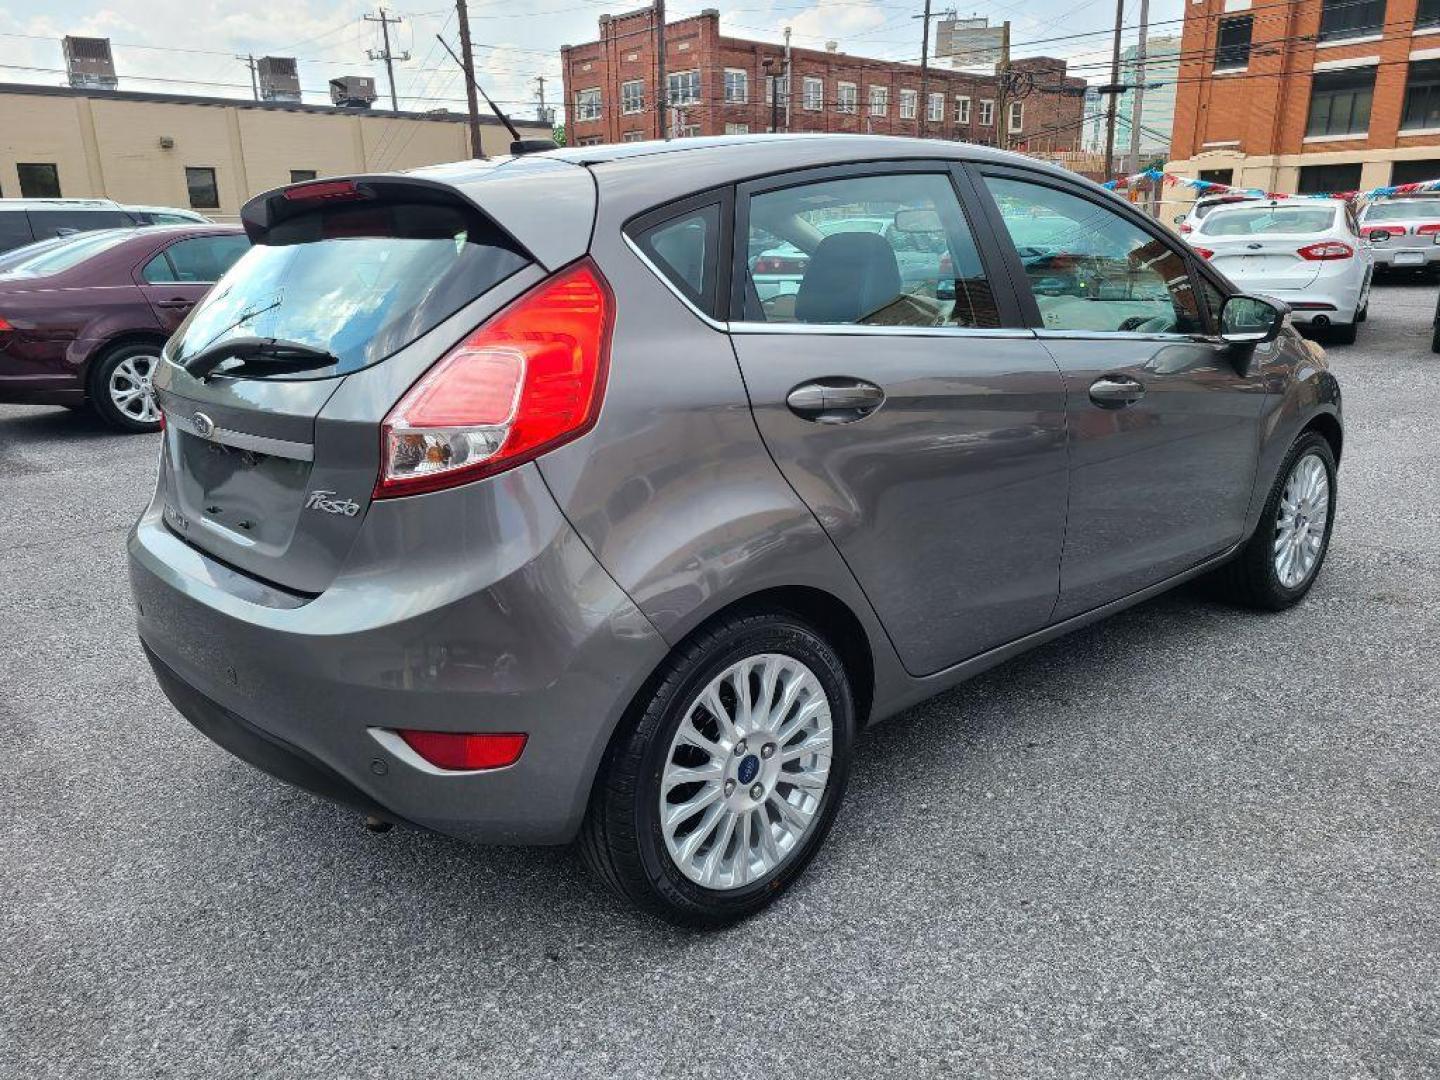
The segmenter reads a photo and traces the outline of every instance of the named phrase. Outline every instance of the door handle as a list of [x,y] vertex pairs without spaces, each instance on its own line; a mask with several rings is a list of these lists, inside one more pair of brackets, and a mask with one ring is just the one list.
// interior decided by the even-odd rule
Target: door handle
[[827,378],[803,384],[793,389],[786,397],[787,406],[801,418],[820,423],[844,423],[861,419],[875,411],[885,401],[885,393],[881,387],[863,380],[839,378]]
[[185,309],[194,306],[195,301],[183,298],[173,298],[168,300],[161,300],[156,302],[157,307],[169,309]]
[[1091,384],[1089,391],[1090,398],[1094,404],[1103,408],[1121,408],[1138,402],[1145,394],[1145,386],[1136,380],[1122,375],[1107,375],[1100,378]]

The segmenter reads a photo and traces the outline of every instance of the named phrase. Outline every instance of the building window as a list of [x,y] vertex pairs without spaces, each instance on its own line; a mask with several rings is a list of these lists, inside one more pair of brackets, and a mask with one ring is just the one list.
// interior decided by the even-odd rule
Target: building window
[[318,174],[316,170],[304,169],[292,169],[290,172],[290,184],[300,183],[317,179]]
[[824,88],[822,79],[806,77],[803,82],[803,108],[808,111],[820,111],[823,107],[823,98]]
[[1385,14],[1385,0],[1323,0],[1319,36],[1319,41],[1329,41],[1378,34],[1382,32]]
[[958,96],[956,99],[956,123],[969,125],[971,118],[971,98],[967,96]]
[[1217,71],[1245,69],[1248,65],[1253,25],[1253,16],[1245,16],[1221,20],[1218,27],[1213,68]]
[[1419,160],[1399,161],[1394,163],[1389,183],[1393,185],[1418,182],[1440,178],[1440,159],[1423,159]]
[[918,91],[911,89],[901,89],[899,93],[899,110],[901,119],[916,119],[918,110]]
[[1233,169],[1200,169],[1198,179],[1211,183],[1216,183],[1230,186],[1233,182]]
[[61,193],[57,165],[53,163],[19,163],[17,167],[21,197],[34,198],[61,198]]
[[196,209],[218,209],[220,205],[215,169],[210,167],[185,167],[185,175],[190,207]]
[[1420,0],[1417,9],[1414,25],[1416,29],[1425,29],[1440,26],[1440,0]]
[[927,107],[926,118],[928,122],[943,122],[944,93],[929,93],[927,99]]
[[1400,127],[1401,131],[1440,128],[1440,60],[1429,60],[1410,63]]
[[1008,132],[1012,134],[1021,131],[1023,126],[1023,102],[1016,101],[1009,104]]
[[868,111],[871,116],[886,116],[888,112],[889,91],[887,87],[872,85],[869,89],[869,106]]
[[979,111],[978,122],[980,126],[992,126],[994,122],[994,106],[995,104],[993,100],[982,99],[979,103]]
[[599,88],[593,88],[577,91],[576,98],[575,118],[577,122],[595,121],[599,119],[601,114],[601,92]]
[[724,99],[727,104],[744,104],[748,102],[748,75],[745,70],[737,69],[724,69]]
[[691,137],[697,137],[701,134],[699,125],[691,124],[687,124],[678,127],[675,133],[676,137],[684,138]]
[[1359,187],[1362,167],[1360,163],[1347,164],[1302,166],[1299,171],[1297,194],[1314,194],[1356,191]]
[[577,139],[576,146],[593,146],[602,144],[603,140],[602,136],[596,135],[594,136],[589,136]]
[[643,141],[645,137],[645,133],[637,130],[623,132],[622,140],[626,142],[634,142]]
[[635,115],[644,111],[644,84],[642,80],[625,81],[621,84],[622,114],[627,115]]
[[725,135],[739,135],[748,134],[750,129],[748,123],[733,123],[727,122],[725,125]]
[[1376,69],[1372,66],[1367,68],[1320,72],[1313,77],[1306,136],[1364,135],[1368,130]]
[[853,114],[858,111],[858,93],[856,84],[841,82],[837,88],[837,111],[841,113]]
[[675,106],[698,104],[700,100],[700,76],[698,70],[670,73],[667,80],[669,96],[668,105]]

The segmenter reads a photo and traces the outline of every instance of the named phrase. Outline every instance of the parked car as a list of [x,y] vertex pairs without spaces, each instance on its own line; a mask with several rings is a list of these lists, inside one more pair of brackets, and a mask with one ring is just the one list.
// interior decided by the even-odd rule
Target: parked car
[[1344,201],[1291,198],[1219,208],[1207,216],[1189,238],[1191,245],[1240,287],[1277,297],[1288,304],[1294,321],[1327,332],[1331,341],[1354,343],[1359,323],[1366,319],[1373,269],[1370,249],[1360,241],[1358,225],[1352,210]]
[[[859,730],[1025,650],[1205,573],[1239,603],[1275,611],[1300,602],[1317,578],[1329,541],[1342,436],[1340,391],[1319,350],[1297,336],[1280,303],[1246,295],[1166,229],[1076,175],[1018,155],[972,145],[886,136],[767,136],[620,144],[301,184],[255,197],[242,211],[254,248],[170,341],[152,384],[167,419],[156,492],[128,539],[139,635],[164,693],[200,731],[260,769],[362,810],[375,828],[404,823],[475,841],[578,844],[602,881],[640,906],[678,922],[713,924],[749,915],[781,894],[817,851],[842,800]],[[957,284],[953,300],[905,284],[892,245],[872,230],[835,231],[814,245],[795,296],[761,298],[748,257],[750,237],[799,235],[817,221],[856,217],[937,218]],[[1029,270],[1010,235],[1020,221],[1053,266]]]
[[1190,236],[1210,212],[1219,207],[1254,201],[1262,201],[1264,197],[1256,192],[1230,192],[1222,194],[1203,196],[1196,199],[1185,213],[1177,215],[1174,220],[1182,236]]
[[0,253],[37,241],[86,231],[156,224],[204,223],[208,220],[192,211],[163,207],[127,207],[107,199],[46,199],[0,198]]
[[90,406],[110,424],[127,431],[154,431],[161,418],[149,382],[166,339],[210,288],[250,246],[243,232],[236,226],[188,225],[101,230],[37,243],[0,256],[0,403],[54,404],[75,407]]
[[1411,196],[1379,199],[1366,204],[1360,211],[1359,224],[1361,235],[1372,253],[1376,269],[1381,270],[1440,272],[1440,194]]

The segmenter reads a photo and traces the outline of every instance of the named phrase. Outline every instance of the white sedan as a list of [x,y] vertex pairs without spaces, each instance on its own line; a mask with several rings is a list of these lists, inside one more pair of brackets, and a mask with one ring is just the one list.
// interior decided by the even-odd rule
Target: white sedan
[[1294,322],[1325,331],[1332,342],[1354,343],[1358,324],[1366,318],[1373,265],[1370,249],[1361,243],[1354,214],[1344,201],[1295,198],[1219,207],[1204,218],[1187,238],[1198,254],[1208,259],[1242,290],[1270,295],[1289,304]]

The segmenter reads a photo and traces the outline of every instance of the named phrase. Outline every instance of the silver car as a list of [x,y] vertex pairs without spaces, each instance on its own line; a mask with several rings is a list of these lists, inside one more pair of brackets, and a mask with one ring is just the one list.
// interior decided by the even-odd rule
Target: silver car
[[1434,272],[1440,268],[1440,194],[1421,196],[1384,198],[1371,201],[1360,211],[1359,222],[1361,234],[1372,253],[1377,270],[1405,270]]
[[[1242,294],[1162,227],[1072,173],[974,145],[868,136],[761,136],[592,147],[296,185],[256,197],[242,213],[254,246],[172,337],[152,384],[166,419],[157,489],[128,540],[139,633],[161,686],[183,715],[218,744],[276,776],[361,810],[378,829],[395,822],[486,843],[576,843],[585,860],[621,897],[673,921],[711,926],[748,915],[780,895],[810,861],[837,816],[860,730],[1019,653],[1203,574],[1239,603],[1276,611],[1301,601],[1320,573],[1334,517],[1342,434],[1340,392],[1318,349],[1297,336],[1279,304]],[[752,234],[810,242],[815,221],[899,216],[900,229],[943,234],[953,290],[907,288],[889,239],[871,230],[835,231],[815,244],[794,297],[760,297],[746,258]]]

